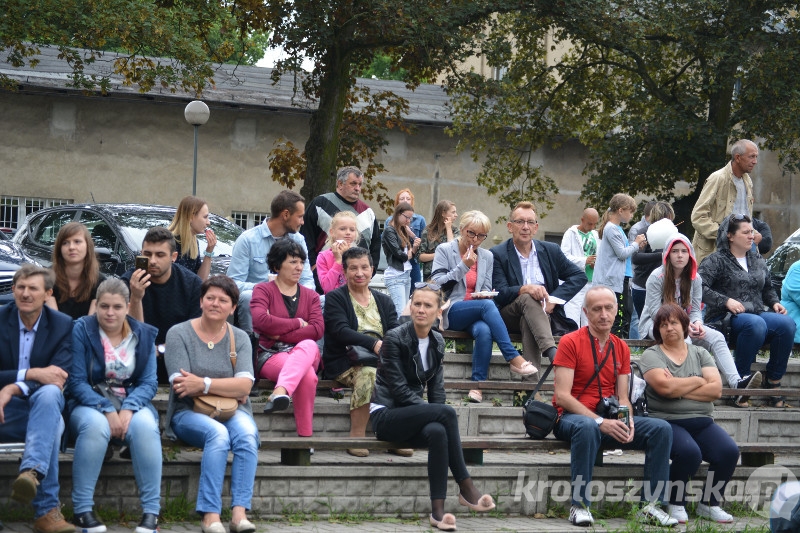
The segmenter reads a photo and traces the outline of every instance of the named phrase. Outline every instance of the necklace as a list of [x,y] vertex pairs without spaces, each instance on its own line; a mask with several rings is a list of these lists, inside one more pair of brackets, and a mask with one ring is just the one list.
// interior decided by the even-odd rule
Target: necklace
[[[209,350],[213,350],[215,346],[215,339],[222,333],[222,336],[224,336],[224,329],[227,323],[223,323],[223,324],[219,331],[206,342],[203,338],[200,334],[201,330],[202,331],[200,322],[198,322],[198,329],[197,333],[199,338],[206,343]],[[219,342],[220,338],[216,342]]]

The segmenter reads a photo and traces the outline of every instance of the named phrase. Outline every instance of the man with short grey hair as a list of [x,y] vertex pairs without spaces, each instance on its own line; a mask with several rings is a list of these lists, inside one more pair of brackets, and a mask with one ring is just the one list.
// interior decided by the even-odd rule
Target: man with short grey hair
[[[731,146],[731,161],[723,168],[713,173],[708,177],[691,214],[691,220],[696,232],[692,242],[698,264],[706,257],[716,250],[717,231],[721,222],[730,214],[744,214],[752,218],[753,196],[753,184],[749,174],[757,164],[759,151],[756,144],[746,139],[741,139]],[[755,242],[761,241],[758,235]]]
[[308,250],[308,259],[314,273],[318,292],[322,293],[316,273],[316,257],[324,248],[331,219],[337,213],[344,210],[353,211],[357,217],[357,228],[360,235],[360,239],[357,245],[369,250],[373,263],[373,274],[379,263],[381,247],[379,225],[374,211],[364,202],[360,199],[360,195],[364,180],[362,171],[354,166],[347,166],[340,169],[337,173],[336,191],[318,196],[310,202],[306,209],[302,231]]

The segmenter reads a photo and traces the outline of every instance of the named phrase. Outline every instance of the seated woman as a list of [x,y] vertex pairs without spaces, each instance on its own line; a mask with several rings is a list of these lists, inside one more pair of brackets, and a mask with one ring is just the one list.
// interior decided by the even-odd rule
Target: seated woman
[[[143,515],[135,533],[154,533],[158,527],[157,520],[160,510],[160,497],[162,454],[158,415],[151,402],[157,390],[155,344],[156,328],[138,321],[127,315],[129,304],[129,289],[120,279],[114,278],[103,281],[97,289],[97,313],[76,320],[72,335],[72,366],[65,392],[70,412],[69,431],[75,439],[72,492],[75,524],[79,530],[101,533],[107,530],[93,512],[93,496],[109,442],[113,439],[129,447]],[[102,385],[111,396],[106,396],[93,389],[94,384]]]
[[[208,204],[204,200],[195,196],[187,196],[182,199],[168,228],[173,234],[176,241],[178,257],[175,262],[197,274],[204,281],[209,275],[214,251],[217,241],[216,235],[210,227]],[[206,240],[206,248],[201,259],[197,236],[202,233]]]
[[[398,326],[397,314],[390,297],[368,287],[372,277],[372,260],[368,250],[355,246],[345,251],[341,257],[347,284],[327,294],[323,313],[325,324],[323,359],[325,377],[352,389],[350,404],[350,436],[364,438],[369,417],[369,405],[374,387],[376,368],[353,360],[348,355],[350,346],[359,346],[377,356],[382,345],[382,337],[390,330]],[[368,449],[352,448],[346,451],[351,455],[364,458],[370,454]],[[405,456],[411,455],[412,450],[392,450],[396,453]]]
[[[444,341],[441,334],[431,329],[434,322],[441,314],[442,298],[438,285],[419,283],[411,298],[411,320],[386,334],[381,351],[381,364],[378,372],[370,410],[373,430],[380,441],[407,441],[416,447],[428,448],[428,473],[432,511],[429,520],[431,525],[443,531],[456,531],[455,516],[444,512],[444,504],[447,492],[447,472],[449,468],[459,486],[459,503],[475,511],[484,512],[493,509],[495,505],[490,495],[481,495],[472,482],[463,457],[456,413],[451,406],[445,405],[446,395],[444,388]],[[423,401],[423,393],[427,387],[428,402]]]
[[[239,295],[235,282],[227,276],[217,275],[206,279],[201,286],[201,316],[173,326],[167,333],[165,359],[166,366],[172,387],[166,419],[167,437],[176,437],[189,445],[203,449],[196,510],[202,516],[201,527],[203,533],[226,533],[221,521],[223,485],[229,452],[233,453],[231,472],[231,514],[230,531],[234,533],[249,533],[255,531],[255,527],[245,516],[250,507],[258,458],[259,437],[248,395],[254,381],[250,339],[245,332],[228,324],[227,319],[234,314]],[[238,410],[227,421],[220,421],[193,410],[193,398],[207,394],[238,399]]]
[[298,284],[307,255],[300,244],[290,239],[278,239],[267,254],[268,269],[278,274],[274,281],[255,284],[250,305],[254,331],[259,335],[259,355],[257,361],[257,372],[260,377],[276,382],[276,386],[264,409],[265,413],[286,409],[291,398],[294,405],[294,414],[298,436],[311,436],[313,429],[313,410],[318,380],[317,373],[320,362],[320,353],[316,341],[323,337],[324,326],[320,305],[320,298],[316,292]]
[[790,316],[797,326],[795,331],[794,342],[800,344],[800,261],[796,261],[789,269],[782,284],[781,299],[781,303],[786,309],[788,316]]
[[456,205],[448,200],[441,200],[435,207],[434,214],[430,225],[426,226],[420,235],[421,243],[416,255],[421,269],[422,280],[428,280],[431,276],[433,261],[435,254],[435,250],[440,244],[453,241],[454,238],[459,236],[456,220],[458,216]]
[[95,253],[94,243],[86,226],[77,222],[70,222],[61,227],[57,235],[52,254],[52,268],[56,279],[52,295],[46,302],[48,306],[69,315],[75,320],[83,316],[94,314],[96,303],[96,292],[99,285],[105,278],[100,269]]
[[[700,310],[701,306],[702,282],[697,273],[697,264],[692,246],[688,238],[680,233],[667,240],[663,252],[663,265],[655,269],[647,278],[645,304],[640,315],[639,332],[641,338],[654,338],[653,318],[663,303],[676,303],[691,317],[688,333],[692,343],[710,351],[715,358],[717,366],[731,388],[746,389],[759,387],[762,381],[761,372],[755,372],[744,377],[740,376],[724,335],[716,330],[704,327]],[[740,396],[733,399],[734,406],[747,407],[746,397]]]
[[[479,211],[467,211],[460,219],[460,237],[450,242],[442,244],[436,248],[432,274],[432,279],[441,286],[453,285],[449,299],[450,305],[443,313],[442,328],[460,331],[469,331],[474,339],[472,381],[485,381],[488,377],[488,370],[492,353],[492,344],[496,343],[512,372],[523,375],[530,375],[537,372],[537,368],[521,356],[510,340],[508,332],[497,307],[490,297],[476,293],[492,290],[493,254],[487,250],[480,248],[481,243],[487,238],[491,225],[487,216]],[[469,400],[479,404],[482,400],[482,392],[476,389],[468,392]]]
[[384,275],[387,290],[395,306],[396,313],[400,315],[407,304],[411,290],[411,280],[412,260],[420,244],[420,240],[412,231],[410,225],[414,211],[410,204],[403,202],[396,206],[393,217],[391,222],[386,224],[382,237],[382,248],[387,260],[387,265]]
[[[796,326],[781,304],[771,283],[768,268],[764,260],[752,247],[754,238],[752,225],[749,216],[734,214],[726,218],[720,226],[717,241],[717,251],[709,255],[701,264],[698,271],[702,279],[703,289],[702,299],[706,306],[706,323],[721,321],[730,313],[730,342],[736,344],[735,357],[737,369],[740,375],[748,375],[758,352],[765,342],[769,342],[770,348],[763,387],[769,389],[779,389],[792,349]],[[773,396],[770,403],[775,407],[786,407],[782,396]]]
[[327,248],[317,255],[316,271],[322,288],[325,294],[346,284],[342,264],[342,253],[355,245],[359,238],[356,214],[351,211],[344,210],[336,213],[331,220],[326,243]]
[[681,523],[687,523],[688,517],[685,507],[687,483],[696,473],[703,459],[709,463],[707,479],[715,488],[705,487],[703,493],[708,499],[698,503],[696,510],[698,516],[722,523],[733,522],[732,516],[723,510],[716,495],[724,494],[724,485],[732,478],[739,456],[738,447],[728,433],[713,421],[714,401],[721,396],[721,379],[714,360],[705,349],[684,342],[690,328],[689,317],[677,303],[666,303],[656,312],[652,328],[657,345],[644,351],[640,364],[647,387],[648,409],[651,416],[670,422],[673,432],[670,473],[671,488],[669,514]]

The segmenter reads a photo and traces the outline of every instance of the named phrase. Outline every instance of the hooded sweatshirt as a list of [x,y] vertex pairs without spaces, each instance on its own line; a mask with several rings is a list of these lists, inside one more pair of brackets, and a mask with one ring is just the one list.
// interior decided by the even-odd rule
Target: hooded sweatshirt
[[703,302],[707,305],[706,318],[709,323],[728,313],[726,301],[731,298],[743,303],[746,313],[762,314],[767,306],[770,310],[779,300],[771,282],[768,268],[763,258],[751,249],[746,252],[747,271],[741,266],[730,250],[727,234],[728,217],[721,224],[717,239],[717,250],[702,261],[698,269],[703,285]]
[[[667,241],[663,250],[661,266],[657,267],[648,277],[646,285],[646,299],[639,325],[640,339],[653,338],[653,320],[656,313],[662,304],[663,286],[666,266],[669,259],[670,252],[675,243],[679,242],[684,244],[689,252],[689,261],[686,267],[691,273],[691,298],[689,306],[685,309],[690,317],[690,324],[703,319],[700,311],[702,295],[702,281],[698,273],[698,267],[693,246],[686,235],[678,233]],[[680,289],[678,283],[675,284],[676,302],[682,301],[677,293]]]

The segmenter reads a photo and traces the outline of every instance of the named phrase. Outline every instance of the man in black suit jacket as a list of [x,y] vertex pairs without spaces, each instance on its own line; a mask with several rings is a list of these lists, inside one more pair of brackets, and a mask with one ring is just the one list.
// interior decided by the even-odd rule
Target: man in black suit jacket
[[490,249],[494,256],[493,273],[493,287],[498,293],[495,302],[509,331],[523,334],[523,356],[539,368],[543,352],[551,360],[555,355],[556,349],[550,324],[550,314],[555,313],[566,320],[562,304],[556,304],[548,299],[551,295],[568,302],[587,282],[586,275],[565,256],[557,244],[532,239],[538,230],[538,218],[531,202],[519,202],[511,212],[507,226],[512,238]]
[[34,531],[41,533],[71,533],[76,528],[67,522],[60,513],[58,471],[58,456],[64,424],[61,414],[64,404],[63,390],[71,360],[72,319],[67,315],[46,307],[44,303],[52,293],[54,278],[53,272],[31,264],[25,264],[14,275],[12,289],[15,301],[0,309],[0,442],[14,442],[25,441],[25,448],[20,467],[20,474],[13,483],[11,497],[22,503],[32,503],[34,508]]

